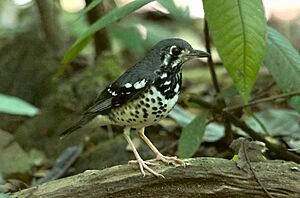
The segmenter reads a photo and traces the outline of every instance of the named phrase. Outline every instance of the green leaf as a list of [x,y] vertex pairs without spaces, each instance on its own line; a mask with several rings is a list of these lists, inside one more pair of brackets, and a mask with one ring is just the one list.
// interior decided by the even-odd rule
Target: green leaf
[[0,194],[0,198],[12,198],[12,196],[7,194],[1,193]]
[[1,94],[0,95],[0,111],[1,113],[5,113],[17,115],[24,115],[32,117],[39,113],[39,109],[28,103],[18,98]]
[[284,91],[292,91],[300,90],[300,56],[296,49],[292,46],[288,40],[273,28],[269,27],[267,34],[267,42],[266,53],[264,61],[265,66],[266,66],[276,82],[280,88]]
[[252,0],[248,1],[244,0],[203,0],[205,16],[208,23],[213,40],[221,58],[227,70],[234,82],[245,103],[247,103],[251,91],[264,57],[266,24],[263,5],[261,0]]
[[184,128],[179,139],[178,152],[180,158],[187,158],[193,156],[198,149],[202,141],[203,136],[205,131],[205,127],[206,115],[198,115]]
[[66,64],[70,62],[88,43],[87,41],[89,41],[91,36],[96,32],[100,30],[110,24],[119,20],[129,14],[133,12],[143,6],[153,1],[154,0],[137,0],[139,1],[134,1],[123,6],[119,8],[117,8],[113,10],[107,14],[90,26],[88,30],[70,47],[68,51],[65,55],[62,61],[62,64]]
[[142,44],[143,44],[141,35],[140,35],[136,26],[132,26],[120,27],[119,26],[110,33],[116,38],[121,41],[125,48],[129,49],[136,54],[142,55],[145,51],[145,49]]
[[63,74],[68,65],[66,64],[68,63],[77,55],[78,55],[83,48],[89,43],[92,38],[92,36],[88,36],[82,40],[78,44],[71,47],[65,55],[59,67],[58,68],[56,73],[54,77],[57,77]]
[[231,160],[235,162],[237,162],[239,159],[237,154],[235,154],[232,158]]
[[[286,38],[274,29],[268,26],[267,38],[267,42],[266,53],[264,61],[265,66],[266,66],[281,90],[288,92],[289,91],[300,91],[300,56],[296,49],[292,45]],[[295,96],[290,99],[289,104],[292,107],[300,113],[300,96]]]
[[290,97],[289,104],[292,108],[294,108],[300,115],[300,96],[295,96],[291,98]]

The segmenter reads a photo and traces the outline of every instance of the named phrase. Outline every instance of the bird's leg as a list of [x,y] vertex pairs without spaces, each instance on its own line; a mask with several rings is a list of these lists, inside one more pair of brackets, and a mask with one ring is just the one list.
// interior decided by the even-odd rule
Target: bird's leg
[[138,163],[140,170],[143,176],[145,176],[145,174],[144,169],[151,173],[152,174],[158,177],[163,177],[164,179],[164,176],[158,173],[149,167],[148,165],[153,165],[153,163],[144,161],[140,156],[132,141],[130,137],[130,127],[125,127],[124,130],[124,136],[128,143],[132,149],[136,159],[136,161],[129,161],[133,163]]
[[141,139],[145,142],[156,155],[156,160],[159,160],[165,163],[169,164],[174,162],[180,164],[184,165],[185,167],[185,163],[181,160],[179,159],[175,156],[171,157],[169,156],[165,156],[162,154],[160,152],[152,143],[147,137],[144,133],[144,129],[146,128],[140,128],[142,129],[137,129],[138,134]]

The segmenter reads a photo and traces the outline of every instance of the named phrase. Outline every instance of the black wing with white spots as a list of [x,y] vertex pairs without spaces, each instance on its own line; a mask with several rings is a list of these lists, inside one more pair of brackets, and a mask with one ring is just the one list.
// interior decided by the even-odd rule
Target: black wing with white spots
[[[157,77],[154,72],[142,71],[148,69],[146,68],[139,67],[138,66],[133,67],[128,70],[113,83],[104,89],[100,94],[96,100],[93,106],[90,107],[73,126],[69,128],[62,133],[62,136],[71,133],[86,124],[100,114],[104,115],[110,112],[111,109],[118,107],[124,104],[137,97],[141,93],[150,87]],[[130,72],[133,68],[135,72]]]
[[125,73],[121,76],[113,83],[103,90],[96,100],[94,105],[87,110],[84,114],[106,114],[112,109],[120,106],[137,97],[141,93],[150,87],[156,79],[156,75],[152,72],[147,75],[144,73],[141,74],[136,68],[134,73],[131,73],[130,70]]

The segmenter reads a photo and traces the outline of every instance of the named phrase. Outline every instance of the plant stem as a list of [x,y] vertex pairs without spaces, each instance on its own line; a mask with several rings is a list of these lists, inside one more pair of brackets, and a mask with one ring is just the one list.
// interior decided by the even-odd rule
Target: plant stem
[[292,97],[290,96],[300,95],[300,91],[292,91],[294,92],[290,92],[282,94],[281,94],[274,96],[264,98],[253,101],[248,103],[249,104],[241,105],[237,105],[229,107],[224,108],[223,111],[232,111],[237,110],[251,106],[254,106],[260,103],[268,102],[271,101],[281,98]]

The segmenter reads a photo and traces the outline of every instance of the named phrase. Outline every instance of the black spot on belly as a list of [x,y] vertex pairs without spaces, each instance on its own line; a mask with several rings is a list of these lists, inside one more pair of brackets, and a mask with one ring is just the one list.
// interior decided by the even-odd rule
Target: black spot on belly
[[157,101],[153,98],[151,98],[151,102],[154,103]]
[[158,101],[162,101],[162,98],[158,97],[157,98]]
[[145,99],[147,103],[148,102],[151,100],[148,98]]
[[157,107],[152,107],[152,110],[155,110],[153,111],[157,110]]
[[147,103],[144,105],[148,108],[150,108],[150,104],[148,103]]
[[139,111],[137,110],[134,112],[137,114],[139,114]]
[[163,103],[160,101],[158,104],[161,106],[163,106]]
[[153,95],[155,93],[150,89],[149,91],[150,95]]
[[143,112],[147,112],[147,109],[145,108],[142,109]]
[[145,103],[142,99],[140,102],[141,105],[144,105]]

